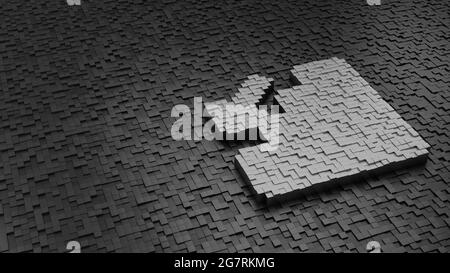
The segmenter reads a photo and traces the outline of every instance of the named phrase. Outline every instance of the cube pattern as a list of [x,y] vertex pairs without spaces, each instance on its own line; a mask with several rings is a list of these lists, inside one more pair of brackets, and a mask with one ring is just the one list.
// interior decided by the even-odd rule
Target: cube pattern
[[243,148],[236,157],[236,163],[246,179],[250,182],[258,194],[263,194],[268,198],[299,190],[318,184],[372,170],[388,165],[427,155],[429,146],[410,125],[401,118],[390,105],[383,100],[380,96],[345,60],[333,58],[326,60],[313,62],[297,66],[291,71],[293,78],[301,85],[278,91],[275,100],[285,111],[280,120],[280,143],[278,149],[267,151],[258,146]]
[[[373,240],[380,242],[383,252],[450,252],[450,138],[449,134],[450,114],[448,43],[448,19],[449,1],[385,1],[381,6],[370,6],[362,1],[293,1],[279,0],[239,1],[178,1],[106,0],[82,1],[82,6],[68,6],[66,1],[18,1],[2,1],[0,32],[0,252],[65,252],[67,243],[76,239],[81,245],[81,252],[365,252],[367,243]],[[258,200],[235,166],[235,155],[250,143],[230,141],[173,141],[169,128],[175,120],[170,114],[174,104],[192,105],[193,97],[202,97],[205,101],[230,100],[247,76],[257,73],[273,78],[276,90],[289,88],[289,71],[295,65],[331,57],[344,58],[431,146],[425,165],[398,169],[372,177],[361,178],[358,183],[340,184],[335,187],[269,206]]]

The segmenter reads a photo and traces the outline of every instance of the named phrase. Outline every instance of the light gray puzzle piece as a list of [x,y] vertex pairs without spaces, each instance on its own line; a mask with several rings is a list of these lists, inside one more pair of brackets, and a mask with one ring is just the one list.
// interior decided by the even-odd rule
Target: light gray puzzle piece
[[66,0],[67,4],[70,6],[77,5],[81,5],[81,0]]
[[[235,96],[232,97],[230,102],[223,100],[205,103],[205,115],[211,117],[216,127],[216,133],[224,135],[224,139],[233,140],[237,136],[241,141],[246,132],[250,135],[256,135],[257,133],[258,124],[257,120],[259,112],[257,107],[269,93],[273,91],[273,79],[260,76],[255,74],[248,77],[242,84]],[[231,108],[235,111],[229,111],[229,108]],[[217,115],[219,111],[222,115]],[[234,122],[225,122],[230,120]],[[269,136],[263,135],[264,138]],[[232,107],[227,108],[227,106],[232,106]]]
[[387,102],[348,64],[344,60],[333,58],[297,66],[291,71],[294,80],[302,85],[279,91],[275,99],[285,111],[280,118],[280,143],[278,149],[269,151],[261,149],[262,145],[240,149],[235,161],[237,167],[252,186],[257,193],[269,198],[304,189],[314,185],[351,176],[362,172],[374,170],[384,166],[427,155],[429,146],[410,125],[403,120]]

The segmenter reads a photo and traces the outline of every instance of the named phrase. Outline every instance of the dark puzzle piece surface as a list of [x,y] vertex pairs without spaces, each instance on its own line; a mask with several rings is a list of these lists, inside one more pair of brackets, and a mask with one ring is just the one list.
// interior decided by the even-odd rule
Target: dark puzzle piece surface
[[[298,252],[302,251],[363,252],[368,241],[379,241],[384,252],[448,252],[450,244],[449,219],[449,94],[448,1],[386,1],[378,6],[369,6],[363,1],[193,1],[83,0],[81,6],[68,6],[66,1],[3,1],[0,11],[0,211],[0,252],[36,251],[65,252],[67,241],[80,241],[82,252],[184,252],[188,251],[209,252]],[[234,165],[234,157],[243,146],[215,141],[175,141],[170,137],[171,107],[180,103],[192,105],[193,96],[201,96],[206,101],[229,100],[241,82],[249,75],[258,73],[274,79],[276,90],[289,88],[289,71],[295,65],[333,57],[344,59],[365,79],[430,146],[428,160],[424,166],[400,170],[269,207],[258,203]]]

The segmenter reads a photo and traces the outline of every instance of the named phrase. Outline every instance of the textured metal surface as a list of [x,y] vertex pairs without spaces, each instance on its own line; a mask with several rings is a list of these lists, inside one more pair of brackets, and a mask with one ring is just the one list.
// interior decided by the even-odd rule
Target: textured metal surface
[[[196,1],[165,1],[83,0],[81,6],[68,6],[65,0],[33,1],[2,1],[0,19],[0,252],[36,251],[64,252],[68,241],[79,240],[82,252],[132,251],[181,252],[190,251],[207,252],[264,251],[297,252],[302,251],[365,252],[368,241],[379,241],[384,252],[449,251],[449,96],[448,1],[383,1],[381,5],[370,6],[364,1]],[[192,105],[193,96],[201,96],[206,101],[229,100],[248,75],[258,74],[273,78],[276,90],[289,88],[289,71],[296,65],[333,57],[346,60],[380,95],[431,146],[426,164],[369,178],[270,206],[258,202],[234,166],[234,158],[238,150],[255,144],[212,141],[174,141],[170,134],[170,110],[177,103]]]

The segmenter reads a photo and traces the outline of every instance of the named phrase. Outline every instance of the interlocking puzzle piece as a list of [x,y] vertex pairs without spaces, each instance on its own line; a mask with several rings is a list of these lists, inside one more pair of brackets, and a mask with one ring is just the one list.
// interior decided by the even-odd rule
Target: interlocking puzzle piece
[[[205,103],[205,115],[211,117],[216,127],[216,134],[221,135],[225,135],[225,139],[232,141],[236,135],[238,140],[243,140],[247,131],[249,135],[256,136],[258,125],[257,121],[259,112],[257,108],[258,105],[265,100],[266,96],[273,91],[273,79],[260,76],[255,74],[255,75],[248,76],[248,79],[242,83],[240,88],[238,88],[238,93],[233,97],[230,102],[223,100]],[[234,122],[224,122],[230,120]],[[228,110],[233,108],[233,111]]]
[[[272,150],[262,149],[263,144],[256,146],[240,149],[235,161],[237,167],[252,186],[256,192],[270,198],[304,189],[311,186],[348,177],[368,171],[378,170],[382,167],[427,155],[429,146],[410,125],[403,120],[387,102],[348,64],[344,60],[333,58],[297,66],[291,71],[294,82],[301,84],[292,88],[278,91],[275,100],[285,111],[280,117],[279,149]],[[258,99],[245,98],[245,101],[252,102]]]

